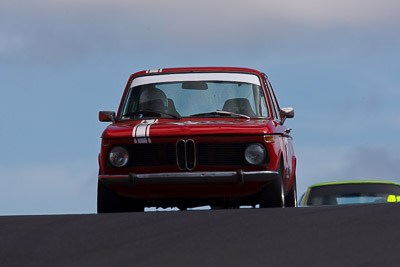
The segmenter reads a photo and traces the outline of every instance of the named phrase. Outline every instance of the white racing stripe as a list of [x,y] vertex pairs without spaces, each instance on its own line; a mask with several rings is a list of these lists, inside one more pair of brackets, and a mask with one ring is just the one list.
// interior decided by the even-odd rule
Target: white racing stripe
[[132,131],[132,136],[134,139],[134,143],[151,143],[150,132],[150,128],[152,124],[158,123],[158,119],[154,119],[156,120],[143,120],[134,127]]
[[146,70],[146,74],[151,73],[155,73],[162,72],[162,69],[158,69],[154,70],[148,69],[150,70]]

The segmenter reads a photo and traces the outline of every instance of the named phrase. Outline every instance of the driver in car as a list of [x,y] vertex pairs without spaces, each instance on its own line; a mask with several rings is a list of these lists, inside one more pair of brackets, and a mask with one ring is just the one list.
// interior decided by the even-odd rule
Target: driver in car
[[167,110],[168,102],[166,94],[161,90],[157,88],[153,87],[144,87],[142,90],[139,100],[139,110],[142,111],[147,111],[145,110],[160,112],[166,112]]

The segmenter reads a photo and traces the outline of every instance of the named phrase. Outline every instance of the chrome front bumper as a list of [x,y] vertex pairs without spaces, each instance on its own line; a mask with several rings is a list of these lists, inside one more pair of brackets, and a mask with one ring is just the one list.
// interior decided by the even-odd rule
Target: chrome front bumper
[[246,182],[265,182],[272,181],[278,177],[278,172],[274,171],[261,171],[245,172],[241,170],[236,171],[226,172],[187,172],[165,173],[160,173],[138,174],[132,173],[125,175],[99,175],[99,180],[105,184],[110,185],[128,185],[132,186],[137,185],[178,184],[196,184],[219,183],[237,183],[242,184]]

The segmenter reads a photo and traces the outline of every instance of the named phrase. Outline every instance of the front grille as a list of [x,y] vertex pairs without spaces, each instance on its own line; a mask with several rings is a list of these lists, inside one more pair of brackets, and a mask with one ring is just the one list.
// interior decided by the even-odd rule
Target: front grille
[[186,166],[188,170],[190,170],[194,169],[196,162],[196,155],[195,142],[192,140],[187,140],[186,143]]
[[198,143],[197,149],[198,153],[198,165],[209,166],[221,165],[222,166],[230,166],[249,165],[246,160],[244,156],[244,152],[248,144],[246,143]]
[[130,159],[126,167],[164,166],[176,165],[175,156],[175,149],[173,144],[169,143],[164,143],[156,144],[134,144],[126,145],[125,147],[128,151],[130,155]]
[[195,166],[196,162],[196,152],[195,143],[193,140],[189,139],[190,140],[178,140],[176,144],[176,151],[177,155],[176,158],[178,166],[180,170],[193,170]]
[[176,145],[176,158],[178,167],[182,170],[186,168],[186,162],[185,141],[183,140],[178,140],[177,144]]
[[[244,153],[248,143],[211,143],[201,142],[197,143],[191,139],[184,140],[182,139],[174,143],[161,143],[139,144],[128,144],[123,146],[128,150],[130,157],[128,164],[123,168],[158,166],[177,166],[181,170],[191,170],[195,169],[196,165],[203,166],[249,166],[249,164],[244,157]],[[268,162],[268,154],[267,156],[266,162]]]

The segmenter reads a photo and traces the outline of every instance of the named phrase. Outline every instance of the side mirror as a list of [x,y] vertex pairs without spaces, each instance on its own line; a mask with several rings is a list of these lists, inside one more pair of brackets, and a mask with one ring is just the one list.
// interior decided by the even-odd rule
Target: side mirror
[[280,110],[280,114],[282,118],[294,118],[294,108],[292,107],[285,107],[287,108],[283,108]]
[[113,111],[100,111],[99,114],[99,121],[104,122],[115,122],[115,112]]

